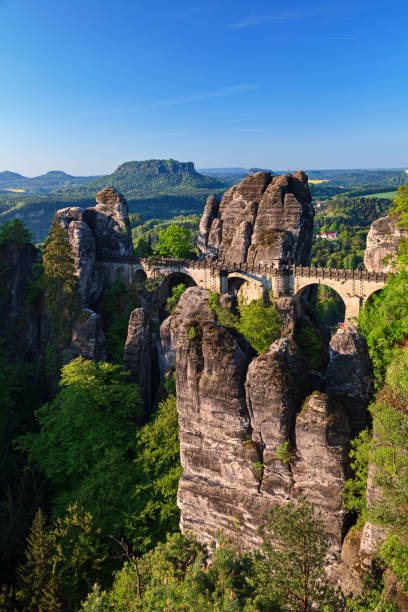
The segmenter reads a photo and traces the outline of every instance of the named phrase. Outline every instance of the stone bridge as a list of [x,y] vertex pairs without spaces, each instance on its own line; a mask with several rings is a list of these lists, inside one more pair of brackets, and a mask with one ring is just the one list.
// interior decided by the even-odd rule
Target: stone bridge
[[277,266],[270,264],[251,266],[247,264],[224,265],[222,261],[161,259],[154,261],[150,259],[134,257],[109,257],[109,259],[98,258],[96,266],[110,284],[120,278],[128,287],[132,282],[155,278],[160,282],[159,291],[159,300],[163,305],[171,292],[171,288],[188,276],[197,286],[220,293],[229,291],[236,292],[240,290],[247,300],[253,300],[270,291],[275,298],[290,296],[299,299],[304,289],[312,285],[323,285],[334,289],[341,297],[345,305],[345,322],[350,323],[358,314],[365,301],[374,293],[382,289],[387,281],[387,274],[369,272],[361,270],[349,270],[316,268],[297,266]]

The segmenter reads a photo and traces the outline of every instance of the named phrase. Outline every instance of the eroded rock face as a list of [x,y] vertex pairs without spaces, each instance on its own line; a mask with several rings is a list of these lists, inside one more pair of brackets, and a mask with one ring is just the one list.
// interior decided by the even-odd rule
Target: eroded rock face
[[212,318],[211,312],[208,307],[208,300],[209,292],[199,287],[189,287],[182,295],[177,306],[175,313],[164,320],[160,327],[160,332],[161,348],[159,358],[159,365],[161,378],[163,379],[166,372],[175,366],[177,341],[181,329],[184,322],[195,319],[208,320]]
[[79,290],[84,306],[94,306],[100,297],[104,286],[104,282],[95,265],[98,256],[133,255],[133,249],[127,204],[123,196],[111,187],[107,187],[96,195],[97,206],[85,210],[79,207],[68,207],[57,211],[60,220],[67,232],[73,254],[76,273],[79,279]]
[[106,187],[96,195],[97,206],[84,210],[83,217],[84,221],[88,224],[94,236],[96,245],[97,255],[102,256],[116,255],[127,256],[133,255],[133,248],[127,203],[124,197],[112,187]]
[[283,263],[305,265],[309,264],[314,213],[306,175],[300,171],[292,175],[272,177],[271,173],[259,172],[243,179],[240,184],[226,191],[220,203],[213,197],[208,199],[200,225],[198,247],[204,257],[218,258],[229,264],[248,263],[253,266],[262,263]]
[[125,368],[131,372],[132,379],[140,385],[143,389],[144,409],[147,415],[151,410],[151,364],[151,344],[152,340],[151,333],[151,316],[149,311],[145,308],[136,308],[131,313],[128,326],[128,333],[124,351],[123,362]]
[[29,362],[34,362],[39,358],[43,323],[42,316],[42,304],[27,303],[30,284],[33,280],[33,267],[38,257],[37,249],[31,244],[19,245],[9,245],[6,240],[0,247],[0,333],[2,348],[8,352],[8,359],[12,362],[22,360]]
[[[398,226],[398,218],[387,216],[373,221],[367,236],[366,248],[364,256],[364,264],[369,272],[389,272],[392,267],[392,263],[398,252],[398,245],[400,240],[406,238],[407,234],[405,230]],[[387,258],[385,262],[383,258]]]
[[242,525],[245,541],[254,544],[259,543],[256,503],[259,499],[259,479],[255,467],[259,459],[257,449],[251,438],[249,414],[246,407],[244,387],[248,358],[228,331],[210,321],[201,322],[191,321],[183,324],[178,341],[176,377],[180,433],[180,456],[184,470],[179,483],[178,502],[182,510],[180,525],[183,530],[192,530],[202,541],[215,541],[219,527],[223,529],[233,540],[237,541],[237,524]]
[[346,512],[344,507],[343,494],[345,481],[350,475],[349,469],[350,431],[348,416],[343,409],[333,404],[327,395],[318,393],[308,397],[296,419],[296,454],[292,464],[295,494],[304,496],[320,510],[332,550],[339,555],[346,525]]
[[326,372],[326,382],[325,387],[326,393],[340,402],[347,410],[353,434],[357,433],[366,426],[368,420],[367,408],[372,396],[374,383],[373,374],[366,341],[358,332],[350,327],[346,330],[337,332],[332,338],[329,346],[330,360]]
[[103,320],[102,316],[90,309],[84,308],[81,312],[73,328],[72,339],[71,346],[64,356],[64,361],[67,363],[79,356],[85,359],[95,361],[106,361],[107,357],[106,349],[105,336],[103,329]]
[[[341,494],[346,476],[348,447],[350,436],[347,415],[334,411],[327,396],[314,396],[309,400],[307,417],[305,411],[295,418],[303,400],[305,365],[301,352],[290,338],[278,340],[262,355],[252,360],[231,332],[211,321],[192,320],[183,321],[178,339],[176,364],[177,396],[180,430],[181,460],[184,470],[179,486],[178,501],[181,511],[181,526],[183,530],[192,530],[201,541],[213,541],[221,527],[240,549],[261,545],[258,527],[266,523],[269,507],[275,503],[283,504],[302,495],[316,504],[327,524],[332,550],[339,555],[345,528],[345,515]],[[287,462],[281,452],[286,442],[290,444]]]
[[295,344],[288,339],[281,339],[271,345],[267,351],[252,361],[248,369],[246,380],[246,387],[247,405],[251,420],[252,432],[252,438],[260,450],[260,454],[264,468],[260,491],[264,494],[271,497],[276,501],[289,499],[293,480],[292,471],[289,464],[279,459],[277,454],[278,448],[288,441],[294,447],[294,429],[296,410],[301,397],[299,391],[305,368],[305,364],[302,356]]

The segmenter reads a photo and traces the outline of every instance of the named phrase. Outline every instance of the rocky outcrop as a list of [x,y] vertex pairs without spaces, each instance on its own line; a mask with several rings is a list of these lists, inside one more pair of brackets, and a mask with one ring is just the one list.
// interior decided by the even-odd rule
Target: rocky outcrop
[[99,277],[95,269],[96,251],[96,243],[92,231],[83,219],[84,210],[78,207],[70,207],[57,211],[60,220],[66,229],[70,243],[73,255],[76,273],[79,278],[79,291],[84,304],[89,304],[95,301],[99,296],[100,291],[99,286]]
[[389,272],[396,257],[398,252],[398,245],[400,240],[407,238],[407,233],[405,229],[398,226],[398,217],[387,216],[373,221],[367,236],[366,248],[364,256],[364,264],[369,272]]
[[75,270],[79,280],[79,291],[84,305],[94,307],[103,291],[104,282],[95,265],[97,257],[123,255],[133,255],[133,248],[127,204],[123,196],[111,187],[107,187],[96,195],[97,206],[86,209],[78,207],[69,207],[56,211],[67,232],[73,254]]
[[326,523],[333,552],[340,553],[346,518],[341,495],[347,471],[347,454],[350,436],[347,416],[341,409],[335,408],[326,395],[312,396],[296,418],[304,396],[306,367],[301,353],[290,338],[278,340],[263,354],[252,361],[231,332],[211,321],[183,321],[178,338],[176,366],[177,402],[179,415],[181,460],[184,471],[179,485],[178,502],[181,509],[181,528],[194,532],[201,541],[213,541],[216,537],[217,529],[222,528],[240,549],[261,545],[258,527],[266,522],[269,508],[275,503],[283,504],[302,495],[315,503]]
[[242,525],[242,543],[259,543],[257,532],[259,521],[256,505],[259,500],[259,474],[256,469],[259,459],[257,448],[251,439],[250,418],[246,407],[244,387],[248,358],[228,331],[210,321],[200,322],[195,321],[183,323],[177,347],[177,359],[176,378],[180,433],[180,457],[184,470],[179,483],[178,502],[182,510],[180,525],[183,530],[191,530],[203,541],[214,541],[220,527],[235,541]]
[[83,214],[83,218],[92,231],[95,239],[97,256],[121,255],[127,256],[133,254],[133,248],[130,224],[129,220],[127,203],[124,197],[112,187],[106,187],[96,195],[97,206],[86,209]]
[[226,191],[220,203],[213,197],[208,198],[200,226],[198,246],[203,257],[218,258],[228,264],[246,263],[253,265],[268,263],[283,263],[305,265],[309,264],[314,213],[306,175],[299,171],[294,174],[272,177],[271,173],[259,172],[243,179],[240,184],[232,187]]
[[103,317],[90,309],[84,308],[81,312],[79,317],[73,328],[71,347],[64,353],[64,361],[67,363],[79,356],[85,359],[95,361],[106,361],[107,357],[106,349],[105,336],[103,329]]
[[350,475],[349,469],[350,427],[347,413],[340,407],[335,405],[326,394],[316,393],[308,397],[296,419],[296,453],[292,465],[295,495],[302,495],[319,509],[326,527],[326,532],[333,552],[340,554],[342,541],[346,526],[346,512],[344,507],[343,494],[345,481]]
[[290,447],[294,447],[294,430],[296,410],[301,400],[301,383],[305,370],[305,364],[301,353],[294,343],[287,339],[281,339],[271,345],[267,351],[252,361],[248,369],[246,380],[246,388],[247,404],[251,422],[252,432],[252,438],[258,447],[263,465],[263,474],[260,488],[260,492],[276,501],[280,501],[289,499],[293,482],[292,471],[288,462],[281,461],[277,453],[279,448],[288,443]]
[[339,330],[332,338],[329,346],[330,360],[326,372],[326,380],[325,389],[328,394],[344,406],[348,413],[353,435],[357,433],[366,426],[368,419],[367,408],[372,396],[374,384],[373,374],[366,341],[354,328],[350,327],[345,330]]
[[128,327],[128,333],[124,351],[123,362],[124,368],[130,371],[132,379],[140,385],[143,390],[143,395],[144,409],[146,414],[150,413],[152,400],[151,395],[151,368],[152,364],[151,353],[151,346],[152,342],[151,331],[151,316],[149,311],[145,308],[137,308],[131,312]]
[[6,240],[0,247],[0,328],[1,348],[7,352],[8,358],[12,362],[22,360],[29,362],[36,362],[39,357],[43,322],[42,317],[42,295],[34,296],[30,291],[34,280],[33,267],[38,257],[37,249],[31,244],[25,244],[19,245]]
[[194,319],[204,320],[208,320],[213,318],[208,307],[208,300],[209,292],[199,287],[189,287],[182,295],[177,306],[175,313],[165,319],[160,327],[160,336],[159,367],[162,380],[166,372],[175,366],[177,342],[180,331],[184,322]]

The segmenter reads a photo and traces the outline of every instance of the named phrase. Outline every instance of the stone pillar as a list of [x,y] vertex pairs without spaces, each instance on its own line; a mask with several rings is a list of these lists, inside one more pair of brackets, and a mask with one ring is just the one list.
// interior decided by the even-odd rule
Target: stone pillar
[[362,299],[358,296],[353,296],[345,299],[345,323],[350,324],[354,323],[354,319],[358,317],[360,310],[361,305],[362,307]]

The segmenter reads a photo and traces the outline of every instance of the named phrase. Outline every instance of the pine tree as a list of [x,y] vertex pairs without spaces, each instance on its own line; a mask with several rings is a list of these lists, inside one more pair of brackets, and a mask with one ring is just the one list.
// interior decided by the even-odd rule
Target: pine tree
[[18,574],[21,586],[17,594],[17,599],[21,602],[23,611],[50,612],[54,610],[58,611],[60,607],[57,595],[57,587],[55,579],[52,572],[51,562],[53,545],[51,538],[46,529],[46,519],[40,508],[35,515],[27,542],[27,546],[25,554],[26,560],[24,564],[19,568]]
[[78,278],[75,274],[73,255],[67,233],[60,221],[58,215],[54,216],[49,234],[44,243],[43,263],[44,267],[47,308],[54,324],[57,341],[59,346],[64,346],[69,342],[73,319],[78,313],[80,305],[78,287]]

